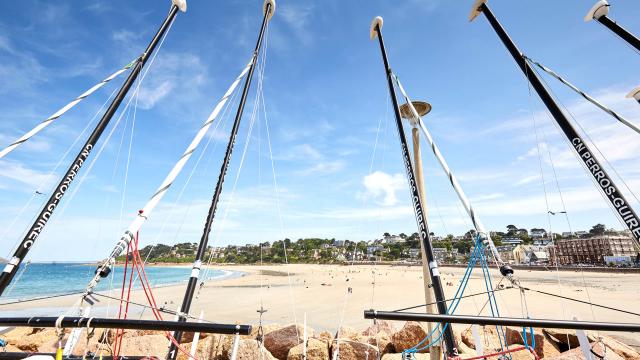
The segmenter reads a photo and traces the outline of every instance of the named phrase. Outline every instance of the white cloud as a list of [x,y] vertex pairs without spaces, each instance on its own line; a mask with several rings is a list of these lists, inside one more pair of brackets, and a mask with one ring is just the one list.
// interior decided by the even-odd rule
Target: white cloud
[[364,177],[363,181],[366,191],[366,195],[378,200],[381,205],[386,206],[392,206],[398,204],[398,199],[395,191],[406,188],[406,183],[407,181],[404,174],[399,173],[391,175],[381,171],[377,171]]

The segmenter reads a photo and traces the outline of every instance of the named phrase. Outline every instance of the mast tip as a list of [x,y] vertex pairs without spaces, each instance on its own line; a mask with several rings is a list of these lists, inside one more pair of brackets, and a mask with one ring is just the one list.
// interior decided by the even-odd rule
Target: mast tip
[[263,6],[263,14],[267,15],[266,14],[268,6],[269,5],[271,5],[269,15],[268,13],[267,20],[271,20],[275,12],[276,8],[276,4],[275,0],[265,0]]
[[584,19],[585,23],[593,19],[598,19],[603,16],[607,15],[609,11],[609,5],[607,1],[605,0],[598,0],[598,2],[591,8],[587,14]]
[[178,7],[182,12],[186,12],[187,8],[187,1],[185,0],[172,0],[172,4]]
[[485,4],[487,0],[474,0],[473,6],[471,12],[469,16],[469,22],[471,22],[482,12],[481,7],[481,6]]
[[625,96],[627,97],[625,98],[633,98],[639,101],[640,101],[640,86],[635,88]]
[[383,18],[380,16],[376,16],[372,21],[370,29],[370,36],[371,40],[375,39],[377,36],[376,28],[377,26],[380,30],[383,26]]

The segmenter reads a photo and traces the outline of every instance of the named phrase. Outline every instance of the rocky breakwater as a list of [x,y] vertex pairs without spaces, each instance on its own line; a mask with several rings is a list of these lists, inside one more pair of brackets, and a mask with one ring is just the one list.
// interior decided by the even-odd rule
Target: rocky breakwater
[[[371,359],[400,360],[402,351],[413,347],[425,337],[427,332],[423,325],[415,322],[397,323],[379,321],[362,331],[344,326],[334,333],[325,331],[317,332],[307,326],[307,344],[303,344],[305,329],[299,325],[268,325],[263,328],[262,342],[256,326],[251,335],[239,337],[237,360],[263,359],[268,360],[328,360],[332,359],[351,360]],[[571,331],[544,329],[535,329],[535,352],[540,358],[556,360],[584,360],[575,332]],[[57,346],[57,337],[54,329],[32,328],[19,328],[1,336],[7,343],[6,352],[53,353]],[[120,355],[137,355],[164,358],[170,342],[164,333],[147,331],[126,331],[122,340]],[[523,348],[524,343],[522,329],[504,327],[505,337],[499,337],[495,327],[480,327],[476,328],[482,343],[483,354],[488,355],[503,349]],[[230,360],[235,336],[211,334],[201,334],[197,344],[195,357],[199,360]],[[640,352],[610,337],[589,332],[588,337],[594,352],[598,354],[605,354],[608,360],[640,360]],[[80,356],[87,352],[111,357],[114,332],[106,330],[96,330],[94,335],[88,339],[84,333],[73,353]],[[479,349],[469,328],[453,328],[461,359],[476,357]],[[181,360],[188,360],[194,334],[186,333],[183,337],[182,350],[177,357]],[[534,359],[534,355],[526,349],[510,353],[514,360]],[[428,349],[415,355],[416,360],[429,359]],[[306,359],[303,354],[306,348]]]

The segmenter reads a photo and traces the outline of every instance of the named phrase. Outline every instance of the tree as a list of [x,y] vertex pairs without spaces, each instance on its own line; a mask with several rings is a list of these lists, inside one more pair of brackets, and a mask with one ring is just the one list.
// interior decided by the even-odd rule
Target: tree
[[595,236],[598,235],[602,235],[605,233],[606,229],[605,225],[603,224],[595,224],[589,232],[590,234]]
[[404,233],[400,233],[399,236],[400,238],[405,239],[407,238],[407,235]]
[[386,232],[382,235],[386,238],[387,238],[391,236],[390,233]]

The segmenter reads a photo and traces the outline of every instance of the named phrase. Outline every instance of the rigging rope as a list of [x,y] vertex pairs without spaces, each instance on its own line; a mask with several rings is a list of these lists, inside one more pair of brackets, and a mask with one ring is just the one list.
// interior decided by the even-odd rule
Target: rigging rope
[[17,147],[31,138],[76,105],[102,87],[112,80],[128,70],[130,68],[136,63],[137,59],[136,59],[89,89],[46,119],[25,134],[17,140],[0,151],[0,158],[2,158]]
[[587,100],[602,110],[610,115],[618,121],[622,123],[638,133],[640,133],[640,127],[639,127],[622,116],[599,102],[589,95],[584,92],[549,68],[530,58],[523,54],[523,58],[530,63],[533,64],[573,90]]

